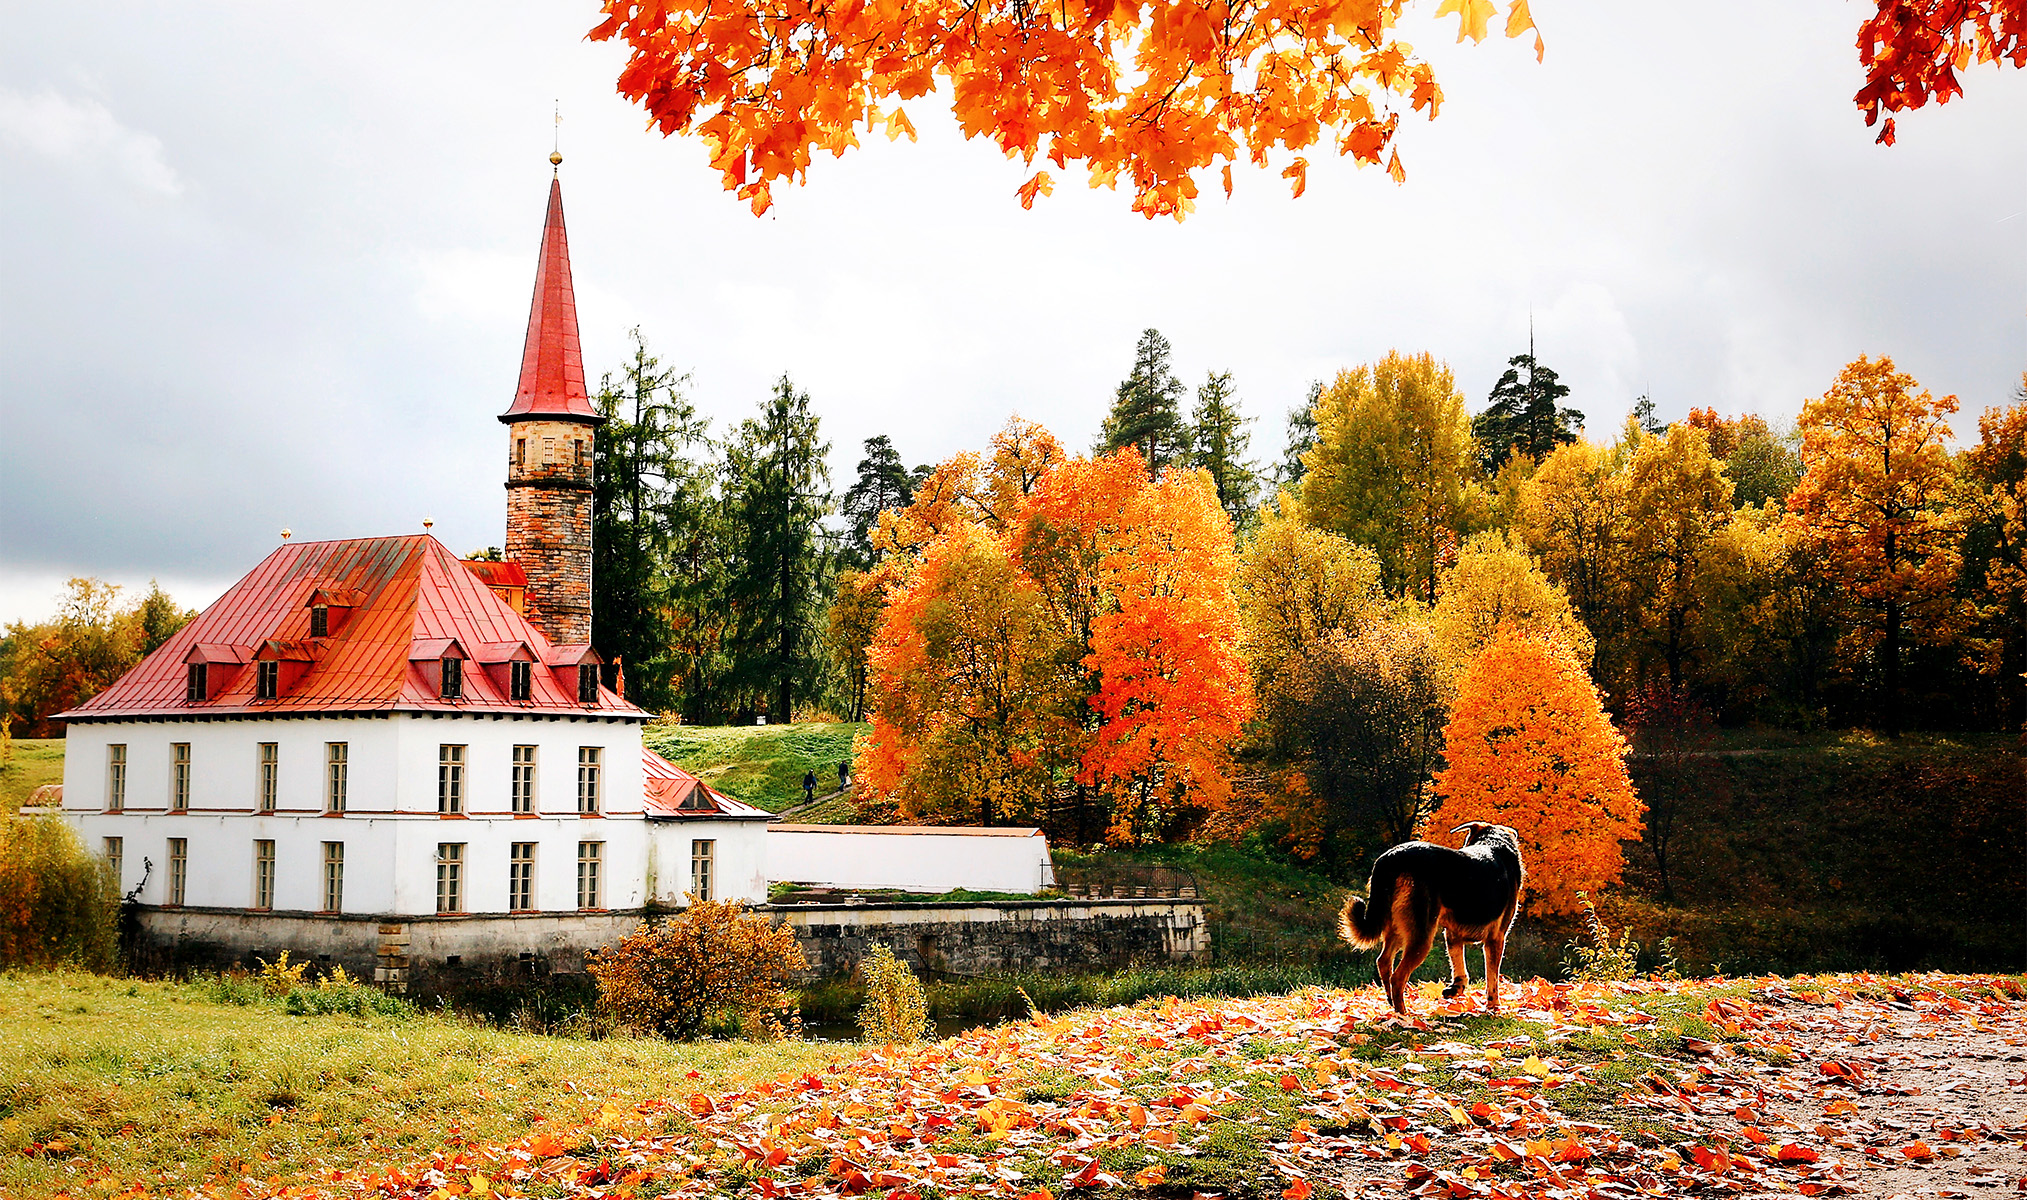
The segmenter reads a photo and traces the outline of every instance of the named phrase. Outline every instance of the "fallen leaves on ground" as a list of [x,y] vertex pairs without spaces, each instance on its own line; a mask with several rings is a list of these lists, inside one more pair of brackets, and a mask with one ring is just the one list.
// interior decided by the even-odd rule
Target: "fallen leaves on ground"
[[[1782,980],[1510,985],[1511,1012],[1488,1017],[1478,992],[1398,1018],[1374,988],[1235,1000],[1156,1001],[984,1029],[926,1047],[869,1050],[822,1073],[788,1074],[729,1093],[674,1095],[575,1132],[546,1131],[514,1145],[450,1148],[407,1168],[343,1175],[281,1189],[249,1178],[232,1190],[241,1197],[286,1195],[448,1200],[452,1197],[737,1196],[766,1200],[927,1196],[1054,1200],[1101,1194],[1279,1196],[1287,1200],[1399,1190],[1415,1196],[1616,1200],[1687,1193],[1837,1195],[1874,1190],[1867,1173],[1937,1170],[1981,1186],[2021,1177],[2021,1084],[2000,1063],[2027,1059],[2027,1005],[2016,977],[1843,975]],[[2009,1095],[1972,1081],[1993,1120],[1951,1121],[1942,1110],[1961,1090],[1940,1079],[1926,1124],[1902,1119],[1891,1106],[1930,1089],[1900,1081],[1913,1069],[1964,1070],[1919,1062],[1929,1044],[1943,1061],[1989,1060]]]

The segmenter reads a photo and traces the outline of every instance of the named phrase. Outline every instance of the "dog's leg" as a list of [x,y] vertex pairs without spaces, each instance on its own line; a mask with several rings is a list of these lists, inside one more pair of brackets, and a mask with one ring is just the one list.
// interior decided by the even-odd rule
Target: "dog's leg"
[[1380,983],[1385,992],[1389,1005],[1398,1011],[1400,1007],[1396,985],[1396,975],[1401,955],[1401,948],[1398,942],[1393,939],[1389,930],[1389,940],[1382,944],[1377,965]]
[[1451,999],[1464,993],[1469,988],[1468,966],[1465,955],[1466,943],[1459,939],[1454,939],[1446,930],[1443,936],[1451,968],[1451,977],[1443,992],[1444,999]]
[[1433,947],[1436,930],[1433,923],[1415,928],[1413,940],[1405,947],[1397,975],[1397,992],[1399,999],[1396,1004],[1396,1010],[1403,1015],[1407,1014],[1405,999],[1408,984],[1413,974],[1427,958]]
[[1484,945],[1486,981],[1487,1011],[1495,1013],[1499,1011],[1499,988],[1506,930],[1503,926],[1490,933]]

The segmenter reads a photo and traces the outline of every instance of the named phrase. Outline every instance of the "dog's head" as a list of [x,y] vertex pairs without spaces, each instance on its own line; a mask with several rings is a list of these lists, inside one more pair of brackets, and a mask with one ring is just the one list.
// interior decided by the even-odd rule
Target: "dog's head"
[[1464,845],[1469,846],[1491,840],[1500,840],[1502,834],[1505,840],[1515,840],[1515,834],[1510,828],[1485,821],[1467,821],[1453,828],[1451,833],[1466,833]]

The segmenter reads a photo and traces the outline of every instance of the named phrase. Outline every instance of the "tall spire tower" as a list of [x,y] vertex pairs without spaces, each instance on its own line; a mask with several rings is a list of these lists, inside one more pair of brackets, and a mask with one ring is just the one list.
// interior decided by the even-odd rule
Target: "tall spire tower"
[[[511,407],[498,418],[509,427],[508,506],[505,557],[520,564],[526,573],[530,620],[556,645],[591,642],[593,454],[595,430],[604,420],[590,404],[584,377],[559,179],[553,171],[518,388]],[[551,153],[552,167],[560,167],[561,153]]]

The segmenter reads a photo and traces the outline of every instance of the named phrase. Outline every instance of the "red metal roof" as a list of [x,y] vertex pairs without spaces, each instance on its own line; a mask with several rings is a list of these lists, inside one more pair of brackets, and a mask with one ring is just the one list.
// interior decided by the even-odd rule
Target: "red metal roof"
[[498,419],[504,422],[540,417],[594,424],[603,423],[588,398],[582,361],[559,180],[552,180],[518,390],[510,409]]
[[[60,719],[79,720],[113,717],[380,711],[589,713],[645,718],[648,714],[604,688],[596,710],[578,704],[574,682],[542,668],[531,672],[531,700],[509,701],[507,680],[475,666],[463,672],[461,698],[442,699],[420,668],[451,642],[462,648],[526,642],[537,661],[549,661],[551,649],[543,634],[498,597],[439,542],[425,534],[399,537],[285,544],[121,679]],[[257,671],[247,665],[252,649],[272,640],[318,647],[307,670],[276,700],[254,700]],[[348,588],[359,598],[350,618],[327,639],[309,638],[311,596]],[[211,701],[186,701],[186,661],[208,661],[212,673],[233,672]],[[420,663],[410,661],[419,646],[427,652]]]
[[524,567],[518,562],[501,560],[468,559],[461,560],[466,568],[476,574],[490,587],[502,587],[525,588],[529,585]]
[[775,820],[774,814],[711,789],[694,776],[643,746],[644,808],[647,817],[659,819],[750,819]]

